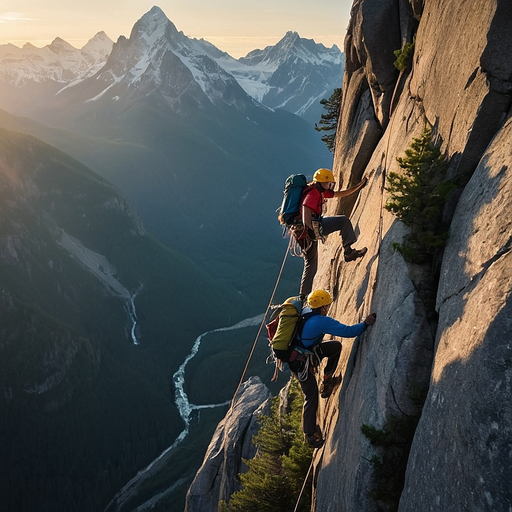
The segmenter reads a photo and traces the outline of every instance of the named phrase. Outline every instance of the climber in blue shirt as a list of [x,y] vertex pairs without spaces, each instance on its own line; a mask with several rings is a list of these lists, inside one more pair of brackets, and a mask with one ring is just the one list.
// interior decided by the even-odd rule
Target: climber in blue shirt
[[[337,384],[341,381],[341,376],[335,377],[334,373],[337,367],[341,351],[341,342],[335,340],[323,341],[325,334],[347,338],[354,338],[363,333],[367,327],[374,324],[376,319],[376,314],[372,313],[363,322],[350,326],[345,325],[331,317],[326,316],[328,308],[332,301],[331,295],[326,290],[315,290],[308,295],[307,302],[309,306],[303,312],[304,321],[300,338],[300,344],[304,350],[313,351],[318,361],[327,358],[322,384],[320,390],[321,398],[328,398]],[[310,371],[306,363],[309,359],[302,357],[288,363],[291,371],[297,376],[304,395],[303,418],[303,429],[306,440],[313,448],[320,448],[324,442],[320,428],[316,425],[316,416],[318,405],[318,387],[315,375]]]

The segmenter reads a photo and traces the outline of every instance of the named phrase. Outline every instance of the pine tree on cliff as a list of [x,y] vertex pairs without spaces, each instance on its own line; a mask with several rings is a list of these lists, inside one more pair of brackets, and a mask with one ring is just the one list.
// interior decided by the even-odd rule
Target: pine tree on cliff
[[341,88],[336,88],[329,99],[322,99],[320,102],[323,106],[326,112],[322,114],[319,123],[315,125],[315,130],[322,132],[328,132],[320,138],[326,145],[330,152],[334,154],[337,125],[340,113],[341,101]]
[[386,203],[385,208],[392,213],[409,228],[409,233],[405,236],[403,244],[394,243],[393,247],[401,253],[406,260],[418,263],[424,263],[431,260],[435,252],[444,248],[448,235],[448,227],[443,222],[442,216],[444,205],[456,186],[453,180],[446,179],[447,163],[439,148],[432,143],[432,131],[427,126],[420,137],[413,139],[410,148],[406,149],[404,157],[396,157],[402,172],[389,172],[387,189],[390,195]]
[[[247,473],[239,475],[243,489],[233,494],[228,505],[221,503],[220,510],[224,512],[290,512],[296,504],[311,462],[312,450],[304,441],[301,426],[303,398],[297,382],[293,379],[288,396],[289,412],[282,417],[279,408],[279,397],[274,397],[271,416],[262,416],[260,429],[253,439],[253,443],[258,447],[258,453],[253,459],[244,461],[250,469]],[[310,486],[306,486],[297,510],[301,512],[309,512],[311,501]]]

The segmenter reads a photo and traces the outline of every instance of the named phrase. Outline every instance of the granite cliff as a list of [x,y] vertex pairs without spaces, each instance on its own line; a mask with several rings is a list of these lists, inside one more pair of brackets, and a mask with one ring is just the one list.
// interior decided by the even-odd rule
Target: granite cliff
[[[382,510],[415,511],[512,510],[512,347],[511,296],[512,274],[512,193],[511,162],[512,120],[510,114],[512,95],[512,5],[506,0],[423,1],[419,0],[354,0],[345,43],[345,66],[342,101],[333,167],[343,189],[368,176],[369,183],[355,199],[330,205],[326,214],[349,213],[359,235],[358,246],[368,246],[368,254],[356,263],[344,264],[338,237],[331,236],[322,248],[315,286],[330,289],[336,298],[329,314],[347,324],[358,322],[373,310],[378,314],[376,325],[356,340],[344,340],[339,370],[345,375],[342,386],[319,410],[319,421],[326,435],[326,445],[314,455],[315,484],[312,510],[355,512]],[[407,262],[391,245],[402,241],[408,229],[385,209],[389,172],[401,172],[397,160],[426,127],[431,127],[434,139],[449,162],[448,175],[459,183],[444,210],[444,220],[450,224],[450,235],[444,251],[428,266]],[[360,429],[363,425],[394,434],[385,446],[373,445]],[[407,66],[400,73],[394,65],[395,51],[409,42],[415,48]],[[425,294],[430,294],[436,307],[430,307]]]
[[[511,393],[511,278],[510,165],[511,161],[512,7],[504,1],[417,2],[361,0],[354,3],[345,47],[347,68],[344,77],[342,106],[334,167],[344,186],[368,175],[370,182],[352,209],[352,218],[360,232],[360,243],[369,247],[369,255],[355,267],[341,264],[338,248],[332,239],[326,244],[316,284],[337,292],[336,316],[349,323],[374,310],[379,314],[375,328],[354,344],[345,343],[345,381],[338,397],[329,402],[323,413],[328,431],[328,442],[318,462],[315,510],[401,510],[508,510],[512,503],[510,445],[512,422]],[[435,309],[439,318],[431,318],[423,298],[423,284],[433,273],[433,269],[407,263],[390,245],[403,237],[404,227],[381,206],[386,200],[386,176],[399,170],[396,160],[427,125],[431,127],[449,162],[449,175],[458,177],[460,186],[444,212],[450,223],[450,237],[440,261]],[[370,461],[376,450],[360,431],[363,424],[383,429],[393,420],[416,417],[420,419],[409,450],[404,446],[405,483],[402,493],[393,499],[372,499],[368,492],[377,489],[379,477]],[[393,66],[394,50],[414,41],[414,52],[410,65],[400,74]],[[328,212],[341,211],[347,205],[337,205]],[[385,449],[379,455],[386,461]]]

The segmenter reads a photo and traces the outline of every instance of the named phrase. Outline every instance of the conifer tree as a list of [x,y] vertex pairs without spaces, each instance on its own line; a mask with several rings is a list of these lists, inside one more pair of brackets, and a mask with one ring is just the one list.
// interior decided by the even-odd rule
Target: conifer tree
[[[301,426],[301,414],[303,398],[297,383],[294,379],[289,392],[289,412],[282,418],[279,409],[279,397],[274,397],[270,416],[262,416],[260,429],[253,440],[258,449],[258,453],[253,459],[244,461],[250,469],[247,473],[238,475],[244,489],[232,495],[228,505],[222,503],[221,510],[233,512],[288,512],[294,509],[311,462],[312,450],[304,441]],[[300,512],[309,511],[311,499],[310,492],[307,485],[299,507]]]
[[322,132],[327,132],[320,138],[326,145],[330,152],[334,154],[335,148],[335,143],[337,126],[340,113],[341,101],[341,88],[336,88],[329,99],[322,99],[320,102],[326,112],[322,114],[319,123],[315,125],[315,130]]
[[436,250],[444,246],[448,235],[447,227],[442,224],[442,210],[449,196],[455,187],[454,182],[446,179],[447,164],[439,148],[432,144],[432,137],[430,128],[426,128],[419,138],[414,138],[404,157],[398,157],[397,161],[402,171],[401,173],[389,172],[387,190],[391,194],[384,207],[411,229],[403,244],[394,244],[394,246],[406,259],[420,263],[429,260]]
[[399,71],[403,71],[411,65],[412,56],[414,52],[415,44],[415,40],[411,43],[407,43],[400,49],[394,51],[396,58],[394,65]]

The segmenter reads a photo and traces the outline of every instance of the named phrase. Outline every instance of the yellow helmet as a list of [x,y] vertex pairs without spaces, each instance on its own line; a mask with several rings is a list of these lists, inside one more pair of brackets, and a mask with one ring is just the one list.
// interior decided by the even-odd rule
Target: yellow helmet
[[314,173],[313,177],[313,181],[322,183],[329,182],[335,182],[334,176],[331,170],[324,168],[320,168]]
[[312,309],[316,309],[331,304],[333,300],[331,296],[327,290],[318,289],[310,293],[307,298],[307,302]]

